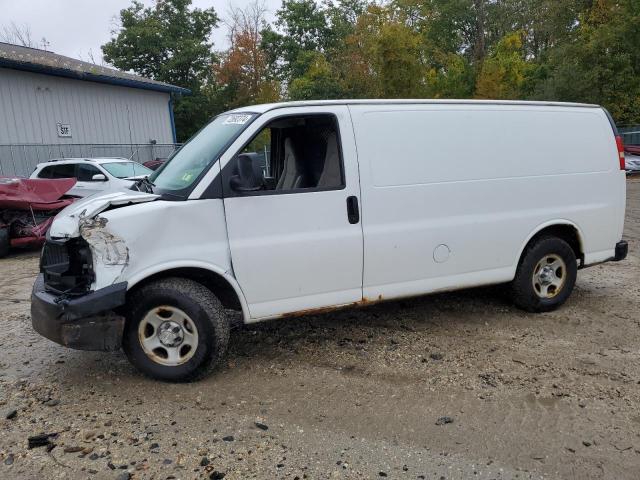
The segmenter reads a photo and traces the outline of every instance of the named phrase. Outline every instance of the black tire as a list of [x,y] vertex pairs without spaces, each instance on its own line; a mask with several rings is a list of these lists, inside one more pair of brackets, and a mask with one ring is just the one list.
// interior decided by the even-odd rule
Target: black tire
[[[577,275],[577,261],[574,251],[568,243],[558,237],[550,236],[542,236],[532,240],[523,253],[514,279],[511,285],[512,297],[514,304],[524,310],[531,312],[546,312],[554,310],[566,302],[573,290]],[[561,276],[563,282],[561,286],[555,289],[552,298],[543,298],[534,283],[535,269],[541,261],[550,256],[560,257],[566,267]]]
[[[123,348],[130,362],[139,370],[146,375],[156,379],[173,382],[187,382],[199,379],[207,375],[220,365],[227,350],[229,340],[230,324],[220,301],[209,289],[194,281],[182,278],[165,278],[146,285],[134,293],[129,300],[123,339]],[[160,364],[145,353],[139,335],[139,326],[147,314],[161,306],[167,306],[179,309],[187,314],[197,329],[197,347],[189,360],[179,365],[169,366]]]
[[0,227],[0,259],[8,255],[10,249],[9,228],[7,227]]

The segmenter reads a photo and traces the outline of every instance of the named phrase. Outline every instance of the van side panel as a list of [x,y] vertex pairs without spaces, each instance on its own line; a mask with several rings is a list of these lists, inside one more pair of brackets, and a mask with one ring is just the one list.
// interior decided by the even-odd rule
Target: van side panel
[[624,211],[624,173],[619,170],[616,147],[611,127],[604,112],[597,108],[566,108],[554,106],[436,105],[356,105],[350,106],[361,168],[363,230],[364,234],[364,296],[370,298],[405,296],[433,291],[509,281],[513,278],[521,252],[527,240],[544,226],[557,223],[575,225],[580,233],[587,264],[613,258],[615,243],[621,239]]

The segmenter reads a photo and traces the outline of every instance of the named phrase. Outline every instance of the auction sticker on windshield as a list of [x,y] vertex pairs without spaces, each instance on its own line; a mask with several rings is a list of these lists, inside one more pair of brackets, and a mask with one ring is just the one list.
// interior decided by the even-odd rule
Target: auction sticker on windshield
[[225,120],[223,123],[225,125],[234,124],[239,125],[243,125],[251,119],[252,115],[246,114],[230,114]]

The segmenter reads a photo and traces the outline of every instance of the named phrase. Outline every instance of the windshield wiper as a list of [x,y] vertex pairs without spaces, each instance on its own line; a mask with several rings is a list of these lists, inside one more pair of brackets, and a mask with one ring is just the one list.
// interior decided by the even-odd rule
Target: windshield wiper
[[149,177],[143,177],[134,183],[132,189],[134,188],[138,191],[139,191],[147,193],[154,193],[153,188],[156,185],[147,178]]

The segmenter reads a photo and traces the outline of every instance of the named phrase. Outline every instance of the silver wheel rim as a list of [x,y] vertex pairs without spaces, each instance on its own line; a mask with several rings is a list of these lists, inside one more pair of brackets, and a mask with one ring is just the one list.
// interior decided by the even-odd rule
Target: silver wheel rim
[[166,305],[157,307],[149,311],[139,324],[138,333],[140,344],[144,352],[153,361],[164,366],[175,366],[183,364],[191,359],[195,353],[198,343],[198,333],[195,323],[186,313],[175,307]]
[[555,254],[550,254],[544,256],[536,265],[534,269],[532,281],[534,290],[537,296],[544,299],[550,299],[556,297],[561,291],[566,281],[567,271],[566,265],[563,259],[559,256]]

